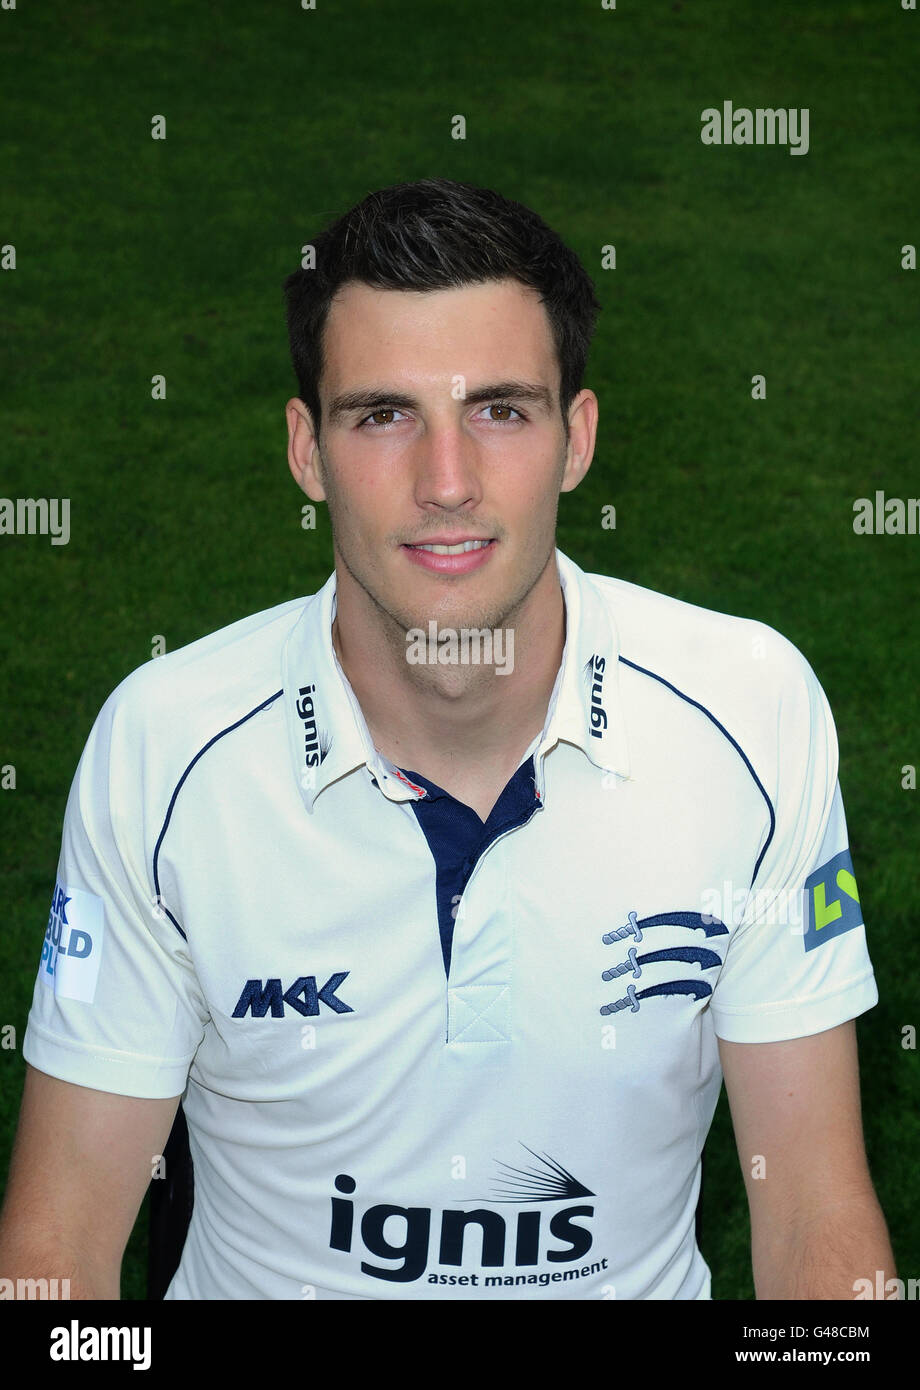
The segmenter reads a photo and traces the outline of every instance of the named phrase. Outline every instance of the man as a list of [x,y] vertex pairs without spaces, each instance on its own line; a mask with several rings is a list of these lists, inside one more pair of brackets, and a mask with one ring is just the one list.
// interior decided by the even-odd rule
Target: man
[[301,394],[287,403],[289,467],[308,498],[329,503],[336,569],[319,593],[250,617],[134,672],[108,699],[89,738],[68,803],[59,875],[23,1053],[30,1065],[2,1229],[2,1274],[71,1268],[77,1296],[117,1297],[121,1254],[181,1096],[188,1121],[196,1191],[188,1240],[167,1298],[709,1299],[710,1274],[693,1237],[701,1157],[724,1072],[750,1204],[755,1282],[759,1298],[852,1298],[855,1279],[894,1265],[862,1142],[854,1018],[878,1001],[847,845],[832,714],[808,663],[779,633],[583,570],[554,546],[558,498],[586,475],[595,445],[597,398],[580,384],[598,302],[580,262],[535,214],[484,189],[432,179],[373,193],[316,239],[316,263],[286,281],[291,348]]

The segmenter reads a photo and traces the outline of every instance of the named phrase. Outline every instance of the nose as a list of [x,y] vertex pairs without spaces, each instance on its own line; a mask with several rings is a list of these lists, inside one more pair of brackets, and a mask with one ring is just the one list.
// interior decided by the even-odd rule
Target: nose
[[420,507],[438,507],[449,510],[477,504],[482,496],[481,480],[477,445],[456,419],[431,424],[416,445],[415,468],[415,500]]

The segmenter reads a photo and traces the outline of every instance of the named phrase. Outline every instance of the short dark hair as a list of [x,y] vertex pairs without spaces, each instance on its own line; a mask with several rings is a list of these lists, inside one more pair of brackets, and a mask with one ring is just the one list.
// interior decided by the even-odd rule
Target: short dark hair
[[441,178],[392,185],[371,193],[314,238],[315,269],[298,269],[283,281],[291,358],[301,397],[311,413],[318,436],[322,425],[319,385],[323,368],[323,330],[335,292],[350,281],[378,288],[430,291],[510,278],[536,289],[547,312],[561,373],[560,406],[568,437],[567,409],[581,388],[589,346],[600,307],[593,283],[577,256],[534,211],[489,189]]

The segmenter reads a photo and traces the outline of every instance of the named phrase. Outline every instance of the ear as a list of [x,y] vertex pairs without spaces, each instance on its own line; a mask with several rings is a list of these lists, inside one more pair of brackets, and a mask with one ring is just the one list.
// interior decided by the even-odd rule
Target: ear
[[310,499],[317,502],[326,500],[322,482],[319,449],[311,413],[303,401],[298,398],[290,398],[285,407],[288,432],[288,464],[295,482]]
[[569,428],[569,439],[561,488],[562,492],[574,490],[585,476],[592,461],[595,445],[599,410],[597,397],[590,389],[584,389],[574,399],[568,412]]

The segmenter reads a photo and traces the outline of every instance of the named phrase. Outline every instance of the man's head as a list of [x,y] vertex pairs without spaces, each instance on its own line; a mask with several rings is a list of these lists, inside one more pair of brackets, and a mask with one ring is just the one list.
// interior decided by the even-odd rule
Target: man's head
[[[496,628],[517,620],[523,603],[540,579],[549,586],[559,492],[574,489],[591,462],[596,424],[596,397],[579,387],[598,303],[590,280],[575,256],[534,213],[487,190],[437,179],[375,192],[316,239],[316,269],[297,271],[285,281],[292,355],[302,395],[288,402],[289,461],[294,477],[309,498],[328,501],[339,582],[339,613],[347,606],[353,630],[362,614],[365,638],[383,622],[391,642],[435,618],[441,625]],[[434,562],[420,545],[471,539],[492,542],[477,560]]]
[[426,179],[376,190],[314,238],[315,268],[295,270],[284,282],[290,350],[301,399],[309,410],[318,438],[324,424],[320,389],[324,368],[324,332],[331,304],[343,285],[356,281],[380,289],[427,292],[510,278],[531,287],[540,298],[546,314],[559,369],[558,406],[565,432],[568,426],[568,409],[581,387],[599,305],[592,282],[577,257],[535,212],[490,190],[444,179]]

